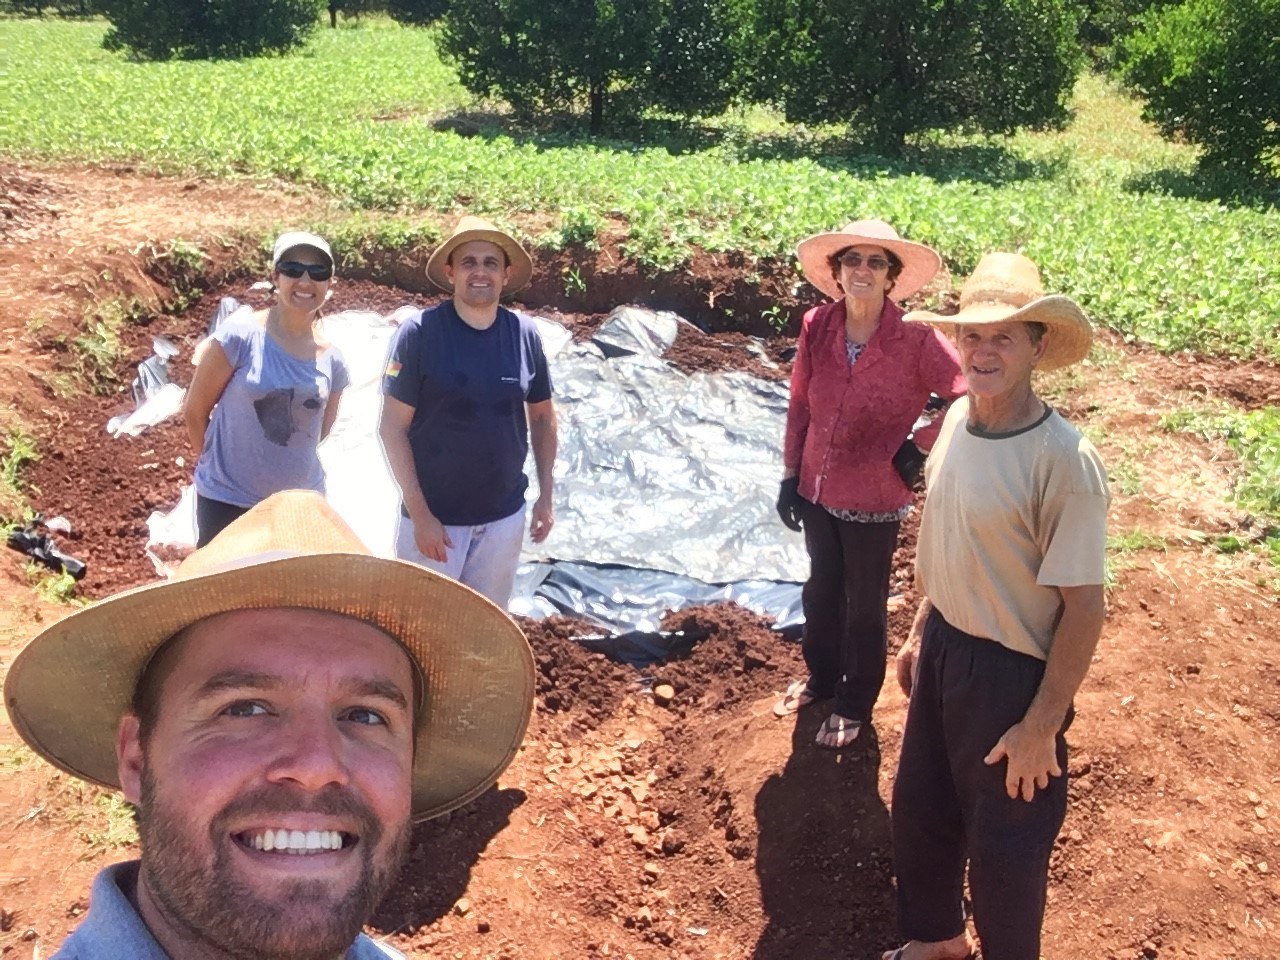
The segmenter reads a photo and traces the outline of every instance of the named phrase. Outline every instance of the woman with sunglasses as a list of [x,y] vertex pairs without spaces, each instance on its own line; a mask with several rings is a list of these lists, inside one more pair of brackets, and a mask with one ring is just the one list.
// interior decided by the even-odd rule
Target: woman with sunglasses
[[325,478],[316,449],[334,425],[342,392],[350,379],[339,350],[318,337],[317,318],[330,287],[334,261],[328,242],[312,233],[290,232],[277,238],[271,263],[276,300],[268,310],[235,312],[216,328],[200,352],[184,410],[191,443],[199,455],[195,471],[198,546],[203,546],[227,525],[273,492],[297,488],[324,491]]
[[966,390],[956,349],[939,333],[903,323],[899,302],[922,288],[941,268],[941,257],[931,248],[902,239],[888,223],[866,219],[801,241],[796,252],[807,280],[833,300],[805,313],[793,368],[778,511],[785,525],[804,534],[812,568],[801,595],[805,620],[802,647],[809,677],[794,681],[773,709],[777,716],[788,716],[813,701],[833,699],[831,711],[816,733],[817,745],[838,750],[852,743],[869,720],[885,678],[889,585],[899,526],[911,508],[913,484],[941,421],[912,432],[933,393],[948,403]]

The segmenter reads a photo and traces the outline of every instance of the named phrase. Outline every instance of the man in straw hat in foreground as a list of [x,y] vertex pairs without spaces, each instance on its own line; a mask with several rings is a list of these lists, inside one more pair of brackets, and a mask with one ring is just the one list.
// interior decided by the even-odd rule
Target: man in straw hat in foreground
[[120,790],[137,809],[142,859],[107,867],[94,882],[88,916],[55,956],[88,960],[238,957],[370,960],[398,955],[360,932],[401,867],[412,821],[434,817],[471,800],[490,786],[515,755],[531,714],[533,662],[523,634],[501,610],[477,594],[417,565],[372,556],[318,493],[286,490],[260,503],[183,563],[175,579],[118,594],[61,620],[36,637],[14,661],[5,685],[5,701],[14,726],[36,753],[78,778]]
[[1102,628],[1106,512],[1110,500],[1104,468],[1093,445],[1034,393],[1032,373],[1067,366],[1086,357],[1092,339],[1088,320],[1072,299],[1044,295],[1037,266],[1021,254],[985,255],[963,287],[957,316],[914,312],[905,318],[950,328],[955,335],[969,392],[951,408],[925,467],[927,493],[917,545],[917,582],[924,599],[898,663],[898,679],[911,699],[891,806],[900,923],[908,944],[885,954],[885,960],[956,960],[972,955],[962,904],[966,859],[975,925],[984,960],[1037,960],[1050,857],[1067,805],[1067,749],[1064,734],[1072,719],[1072,700],[1089,667]]
[[501,296],[524,287],[532,276],[532,261],[516,240],[481,218],[466,216],[430,258],[425,271],[432,282],[453,296],[404,324],[396,334],[383,383],[384,400],[379,429],[388,462],[403,499],[395,553],[401,558],[426,565],[465,583],[505,608],[510,597],[523,538],[527,479],[524,467],[531,439],[540,492],[532,510],[530,533],[534,543],[543,542],[553,525],[553,468],[557,445],[556,419],[551,397],[551,382],[540,336],[533,321],[499,305]]

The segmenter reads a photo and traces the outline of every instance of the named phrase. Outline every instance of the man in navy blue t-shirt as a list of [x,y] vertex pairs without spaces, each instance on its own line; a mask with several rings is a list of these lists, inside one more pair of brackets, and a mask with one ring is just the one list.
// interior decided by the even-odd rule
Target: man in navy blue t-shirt
[[383,382],[384,398],[379,430],[390,469],[401,491],[402,507],[396,546],[397,556],[443,572],[480,592],[504,608],[510,597],[523,537],[527,482],[524,465],[531,441],[540,492],[533,506],[529,532],[534,543],[543,542],[554,523],[552,471],[557,447],[557,429],[546,357],[534,321],[499,305],[500,297],[529,283],[533,262],[516,240],[480,218],[466,216],[427,263],[427,276],[453,297],[407,322],[397,331]]

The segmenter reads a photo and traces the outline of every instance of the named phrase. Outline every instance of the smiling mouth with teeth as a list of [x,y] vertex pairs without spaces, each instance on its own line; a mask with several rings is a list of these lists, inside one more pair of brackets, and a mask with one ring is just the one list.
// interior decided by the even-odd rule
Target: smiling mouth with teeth
[[293,855],[310,855],[337,851],[352,846],[356,840],[355,836],[337,831],[267,829],[256,833],[235,834],[236,841],[243,846],[259,851],[283,853]]

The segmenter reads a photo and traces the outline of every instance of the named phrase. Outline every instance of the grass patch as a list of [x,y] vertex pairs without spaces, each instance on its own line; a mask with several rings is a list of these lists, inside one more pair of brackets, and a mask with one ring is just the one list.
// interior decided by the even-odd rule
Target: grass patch
[[7,773],[14,773],[27,767],[37,760],[36,754],[23,744],[5,744],[0,746],[0,771]]
[[[1280,259],[1280,213],[1273,207],[1186,196],[1160,185],[1194,171],[1195,150],[1163,141],[1140,118],[1140,106],[1100,77],[1082,76],[1074,95],[1074,120],[1065,131],[1000,137],[930,136],[914,140],[904,160],[855,155],[846,131],[787,126],[767,110],[751,109],[696,123],[651,117],[625,130],[630,139],[591,138],[575,130],[524,130],[470,98],[437,55],[433,31],[403,29],[384,18],[367,17],[354,29],[320,31],[295,55],[241,61],[138,63],[101,49],[102,22],[0,21],[0,74],[6,77],[6,109],[0,117],[0,152],[11,156],[129,163],[161,172],[284,178],[320,188],[360,209],[399,212],[430,241],[464,209],[496,219],[547,224],[533,240],[557,247],[593,241],[603,223],[626,224],[623,251],[643,265],[667,270],[684,264],[693,248],[791,260],[797,239],[859,216],[883,216],[908,237],[938,246],[954,273],[966,275],[985,251],[1021,250],[1041,264],[1047,288],[1076,297],[1096,320],[1167,350],[1280,357]],[[316,75],[326,76],[326,96],[312,95]],[[492,118],[483,125],[459,120],[479,114]]]
[[1199,410],[1181,410],[1172,412],[1161,419],[1161,426],[1166,430],[1196,434],[1208,439],[1223,439],[1239,458],[1243,472],[1234,489],[1234,498],[1242,508],[1269,518],[1280,519],[1280,407],[1267,407],[1256,411],[1244,412],[1226,409],[1215,412]]
[[1233,490],[1233,498],[1240,507],[1254,515],[1245,535],[1235,534],[1207,536],[1204,541],[1222,553],[1232,554],[1247,550],[1260,550],[1276,565],[1280,565],[1280,408],[1269,407],[1247,412],[1222,407],[1215,409],[1177,410],[1163,417],[1159,423],[1165,430],[1195,434],[1209,440],[1223,441],[1239,457],[1241,474]]
[[1124,459],[1111,465],[1108,470],[1110,481],[1116,491],[1125,496],[1136,496],[1142,492],[1142,481],[1141,472],[1136,462],[1129,459]]
[[[391,251],[404,255],[420,255],[424,264],[428,254],[444,237],[440,229],[430,221],[412,221],[403,217],[371,216],[361,212],[334,224],[320,225],[317,229],[330,244],[338,261],[345,266],[367,267],[374,256]],[[264,240],[264,271],[269,260],[271,240]]]
[[1108,552],[1123,553],[1130,553],[1151,550],[1167,553],[1168,541],[1162,536],[1139,530],[1133,530],[1124,534],[1108,536],[1106,545]]
[[79,606],[87,605],[88,601],[78,597],[78,582],[67,572],[52,572],[48,568],[34,562],[29,562],[25,569],[28,582],[33,584],[34,592],[46,603]]
[[68,342],[74,370],[79,379],[93,392],[101,395],[113,392],[120,384],[119,367],[124,359],[125,349],[121,335],[125,326],[143,319],[148,312],[144,304],[132,296],[101,300],[85,320],[83,332]]
[[84,785],[80,792],[80,802],[69,806],[67,820],[78,827],[78,836],[91,850],[84,858],[138,845],[138,837],[132,806],[118,794]]
[[[3,453],[0,457],[0,517],[15,521],[26,513],[29,508],[23,476],[24,466],[39,459],[35,438],[19,426],[12,426],[3,440]],[[7,537],[8,529],[0,531]]]

